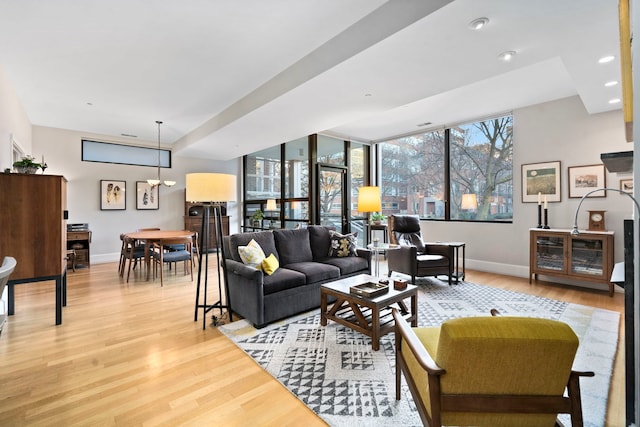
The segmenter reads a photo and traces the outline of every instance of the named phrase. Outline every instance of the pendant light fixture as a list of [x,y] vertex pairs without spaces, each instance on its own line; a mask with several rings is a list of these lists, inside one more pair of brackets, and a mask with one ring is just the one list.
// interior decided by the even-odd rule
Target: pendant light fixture
[[164,182],[161,181],[160,176],[161,160],[160,162],[161,151],[160,142],[161,144],[160,137],[160,125],[164,122],[160,121],[156,121],[158,128],[158,150],[157,175],[157,179],[148,179],[147,182],[152,188],[159,187],[163,182],[166,187],[170,187],[176,184],[176,181],[172,181],[166,180]]

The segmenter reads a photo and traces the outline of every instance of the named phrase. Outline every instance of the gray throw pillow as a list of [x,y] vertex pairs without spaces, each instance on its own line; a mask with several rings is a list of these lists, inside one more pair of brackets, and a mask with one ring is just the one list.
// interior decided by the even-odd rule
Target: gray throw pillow
[[357,256],[356,245],[357,247],[357,233],[351,233],[343,235],[335,231],[330,231],[330,242],[329,257],[340,257]]

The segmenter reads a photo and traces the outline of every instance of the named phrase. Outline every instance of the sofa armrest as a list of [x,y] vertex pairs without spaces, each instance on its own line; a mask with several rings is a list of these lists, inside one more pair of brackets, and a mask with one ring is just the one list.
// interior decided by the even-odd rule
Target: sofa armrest
[[263,283],[263,273],[259,270],[254,267],[249,266],[237,261],[230,259],[226,259],[225,261],[227,269],[229,275],[233,274],[258,285],[261,287]]
[[226,259],[227,276],[228,282],[229,296],[228,300],[232,310],[257,326],[265,324],[264,317],[264,279],[263,272],[255,268],[234,260]]
[[366,248],[362,248],[358,247],[356,251],[357,251],[357,256],[360,257],[365,258],[369,264],[371,263],[372,253],[372,251]]

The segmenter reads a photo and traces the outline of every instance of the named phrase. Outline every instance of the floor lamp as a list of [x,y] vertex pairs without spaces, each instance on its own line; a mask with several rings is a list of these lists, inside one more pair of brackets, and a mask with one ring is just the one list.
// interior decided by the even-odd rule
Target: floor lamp
[[[204,215],[201,229],[197,287],[196,294],[194,321],[198,321],[198,310],[203,308],[203,331],[206,327],[206,313],[215,308],[219,308],[221,317],[225,307],[229,314],[229,320],[232,321],[232,312],[230,306],[225,253],[222,241],[223,232],[222,227],[222,215],[220,203],[225,202],[236,201],[236,177],[230,174],[210,173],[193,173],[186,175],[186,200],[190,202],[202,203],[204,210]],[[215,243],[217,262],[219,297],[221,298],[215,303],[207,304],[208,265],[210,242],[210,218],[212,208],[214,217]],[[222,284],[221,275],[224,279],[224,285],[226,300],[226,305],[222,301]],[[201,284],[203,289],[203,300],[200,304],[200,294]],[[218,322],[217,317],[213,315],[214,326]],[[204,257],[204,280],[202,277],[203,259]],[[222,263],[222,276],[221,273],[221,261]]]
[[[638,265],[633,268],[633,282],[630,287],[625,286],[625,312],[624,316],[625,326],[625,384],[626,406],[626,415],[627,425],[631,425],[636,422],[635,417],[638,405],[636,395],[635,383],[638,373],[635,364],[636,357],[635,353],[636,349],[636,344],[635,318],[638,314],[634,313],[635,297],[638,287]],[[575,212],[573,228],[571,232],[572,236],[579,236],[578,223],[578,215],[582,204],[588,196],[595,192],[604,191],[612,191],[617,192],[628,197],[633,201],[635,208],[635,213],[640,214],[640,205],[637,199],[627,192],[614,188],[597,188],[586,193],[580,200]],[[633,236],[634,242],[638,233],[636,229]],[[625,264],[625,269],[629,267]],[[625,282],[627,277],[625,273]],[[636,257],[634,250],[634,258]]]
[[[380,188],[376,186],[364,186],[359,188],[357,203],[357,210],[367,214],[367,225],[366,225],[368,232],[365,241],[367,243],[372,232],[368,214],[373,212],[377,212],[381,211],[381,201]],[[375,267],[374,271],[376,278],[379,274],[379,253],[377,240],[374,239],[374,267]]]

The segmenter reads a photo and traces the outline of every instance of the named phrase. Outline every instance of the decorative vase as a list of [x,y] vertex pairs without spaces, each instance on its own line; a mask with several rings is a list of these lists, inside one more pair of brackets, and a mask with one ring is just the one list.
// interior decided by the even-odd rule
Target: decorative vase
[[373,223],[375,225],[381,225],[381,220],[374,220]]
[[39,168],[40,167],[32,166],[15,166],[15,170],[16,169],[18,173],[25,174],[35,174]]

